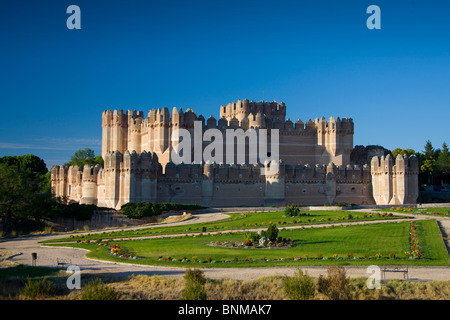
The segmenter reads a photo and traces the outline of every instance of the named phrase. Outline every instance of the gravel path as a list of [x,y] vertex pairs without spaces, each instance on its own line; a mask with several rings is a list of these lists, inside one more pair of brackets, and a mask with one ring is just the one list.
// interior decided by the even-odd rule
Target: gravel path
[[[71,263],[80,267],[82,274],[105,274],[117,276],[127,276],[135,274],[159,275],[164,277],[181,278],[184,274],[185,268],[153,266],[145,266],[122,263],[109,262],[90,259],[85,257],[87,250],[77,248],[61,247],[48,247],[42,246],[37,242],[66,236],[60,234],[56,235],[41,235],[21,237],[6,241],[0,243],[0,251],[8,251],[13,254],[7,261],[28,265],[32,265],[32,258],[31,253],[37,253],[36,266],[56,267],[56,257],[70,259]],[[221,279],[226,278],[240,280],[248,280],[271,275],[292,275],[298,267],[259,267],[255,268],[210,268],[202,269],[207,277],[213,279]],[[439,280],[450,280],[450,267],[409,267],[409,279],[422,281]],[[193,214],[193,218],[185,221],[167,224],[167,226],[220,220],[228,217],[220,212]],[[372,274],[367,272],[367,267],[345,267],[349,277],[367,277]],[[418,219],[438,219],[445,236],[450,233],[450,218],[423,216],[414,216]],[[300,268],[312,276],[326,275],[327,267],[312,266]],[[386,279],[403,279],[402,273],[386,273]],[[116,230],[148,228],[149,226],[122,228]],[[90,230],[91,234],[96,233]],[[362,211],[368,212],[368,209]]]

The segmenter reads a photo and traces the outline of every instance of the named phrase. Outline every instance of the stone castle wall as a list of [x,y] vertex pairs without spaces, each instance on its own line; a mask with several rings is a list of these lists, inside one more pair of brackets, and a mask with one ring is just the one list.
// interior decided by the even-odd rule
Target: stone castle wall
[[[206,120],[189,109],[184,112],[174,108],[171,115],[167,108],[150,110],[146,119],[141,111],[104,111],[102,117],[102,154],[105,167],[97,166],[72,167],[54,166],[51,170],[52,186],[57,196],[64,196],[73,201],[118,209],[126,203],[139,201],[189,203],[211,206],[265,206],[292,203],[306,205],[330,205],[338,203],[371,204],[392,204],[415,203],[418,196],[418,162],[416,157],[404,158],[400,156],[395,160],[390,156],[373,156],[371,163],[350,165],[350,158],[353,148],[354,125],[351,118],[336,118],[308,120],[305,125],[300,119],[295,124],[289,119],[285,120],[286,110],[285,103],[240,101],[220,107],[220,118],[217,122],[212,116]],[[173,164],[170,153],[173,147],[171,136],[175,128],[184,128],[193,134],[199,124],[195,122],[200,120],[200,132],[213,128],[224,132],[228,129],[279,129],[279,151],[280,161],[273,161],[262,164],[219,164],[215,163]],[[261,175],[261,168],[277,167],[270,175]],[[247,144],[246,151],[247,160],[249,148]],[[209,144],[203,142],[202,149]]]
[[[171,139],[173,131],[180,128],[188,130],[194,140],[194,122],[201,121],[202,133],[207,129],[217,129],[224,133],[228,129],[279,129],[279,152],[285,162],[292,165],[312,163],[327,164],[331,161],[337,165],[346,165],[350,163],[350,157],[353,147],[354,124],[351,118],[335,119],[331,117],[327,120],[323,117],[314,121],[310,119],[304,124],[299,118],[294,124],[290,119],[285,120],[286,112],[286,107],[284,103],[243,101],[236,102],[225,106],[221,106],[220,120],[216,120],[212,115],[205,121],[203,115],[198,116],[193,110],[188,109],[184,113],[182,109],[173,108],[172,113],[166,107],[150,110],[145,119],[142,111],[105,110],[102,115],[102,156],[104,157],[107,152],[116,151],[123,153],[127,150],[139,153],[144,151],[156,153],[160,162],[163,166],[171,160],[170,153],[173,147]],[[207,141],[203,143],[203,149],[208,145]],[[194,144],[192,140],[192,149]]]

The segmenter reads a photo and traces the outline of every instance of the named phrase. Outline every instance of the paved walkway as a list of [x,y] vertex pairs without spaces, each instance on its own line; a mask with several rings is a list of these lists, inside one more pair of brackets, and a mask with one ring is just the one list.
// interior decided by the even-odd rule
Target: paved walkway
[[[133,274],[161,275],[166,277],[181,278],[184,274],[185,268],[153,266],[145,266],[121,263],[116,263],[89,259],[85,257],[87,250],[77,248],[61,247],[45,247],[38,243],[40,241],[63,237],[67,235],[41,235],[21,237],[6,241],[0,243],[0,249],[18,254],[12,256],[9,260],[17,263],[32,265],[31,253],[37,253],[37,266],[56,267],[56,257],[70,259],[72,264],[79,266],[83,274],[105,274],[119,276],[127,276]],[[254,268],[208,268],[202,269],[207,277],[213,279],[220,279],[227,278],[239,280],[248,280],[271,275],[292,275],[298,267],[258,267]],[[409,279],[422,281],[437,280],[450,280],[450,267],[409,267]],[[195,214],[191,220],[167,224],[167,226],[220,220],[228,216],[220,212]],[[367,277],[372,274],[367,272],[367,267],[345,267],[349,277]],[[419,216],[415,215],[415,219],[437,219],[441,225],[443,230],[446,234],[450,234],[450,219],[443,217]],[[326,275],[327,267],[308,266],[300,268],[312,276]],[[388,274],[385,279],[403,278],[402,274]],[[122,228],[116,230],[136,229],[150,226]],[[368,223],[375,223],[380,221],[358,222],[359,224]],[[287,229],[300,226],[289,226]],[[368,209],[360,211],[368,212]],[[159,224],[152,227],[159,227]]]

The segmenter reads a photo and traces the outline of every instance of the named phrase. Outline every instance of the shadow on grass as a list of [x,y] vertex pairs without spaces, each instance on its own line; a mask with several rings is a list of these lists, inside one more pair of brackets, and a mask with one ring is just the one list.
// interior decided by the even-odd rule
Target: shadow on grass
[[22,265],[18,265],[13,267],[5,268],[0,269],[0,281],[5,280],[12,277],[25,279],[29,278],[33,279],[34,278],[40,278],[44,277],[55,276],[59,273],[61,269],[48,267],[43,267],[35,266],[37,267]]

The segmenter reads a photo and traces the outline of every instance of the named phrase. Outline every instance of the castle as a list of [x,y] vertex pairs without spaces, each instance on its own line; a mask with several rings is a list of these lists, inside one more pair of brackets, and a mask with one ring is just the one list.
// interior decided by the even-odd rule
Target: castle
[[[168,108],[150,110],[146,119],[142,111],[107,110],[102,113],[102,154],[104,165],[78,167],[54,166],[51,170],[51,183],[56,196],[66,197],[70,201],[118,209],[126,203],[140,201],[159,202],[191,203],[209,206],[266,206],[290,203],[306,205],[329,205],[338,203],[371,204],[381,205],[415,203],[418,196],[418,160],[416,156],[404,157],[400,155],[395,159],[389,154],[381,157],[374,156],[370,162],[363,165],[351,164],[349,159],[353,149],[354,124],[352,118],[309,119],[305,124],[299,119],[294,123],[286,117],[286,104],[262,101],[256,102],[245,99],[220,107],[219,121],[212,116],[206,119],[189,108],[184,112],[174,107],[170,115]],[[212,128],[224,133],[227,129],[279,129],[279,161],[270,160],[270,142],[267,155],[269,160],[259,164],[246,161],[242,163],[233,162],[228,164],[208,162],[174,164],[171,152],[177,143],[173,136],[177,129],[184,129],[194,134],[197,125],[202,132]],[[249,158],[249,142],[245,140],[245,160]],[[272,170],[266,175],[261,175],[261,167]],[[206,149],[209,143],[202,140],[200,148]]]

